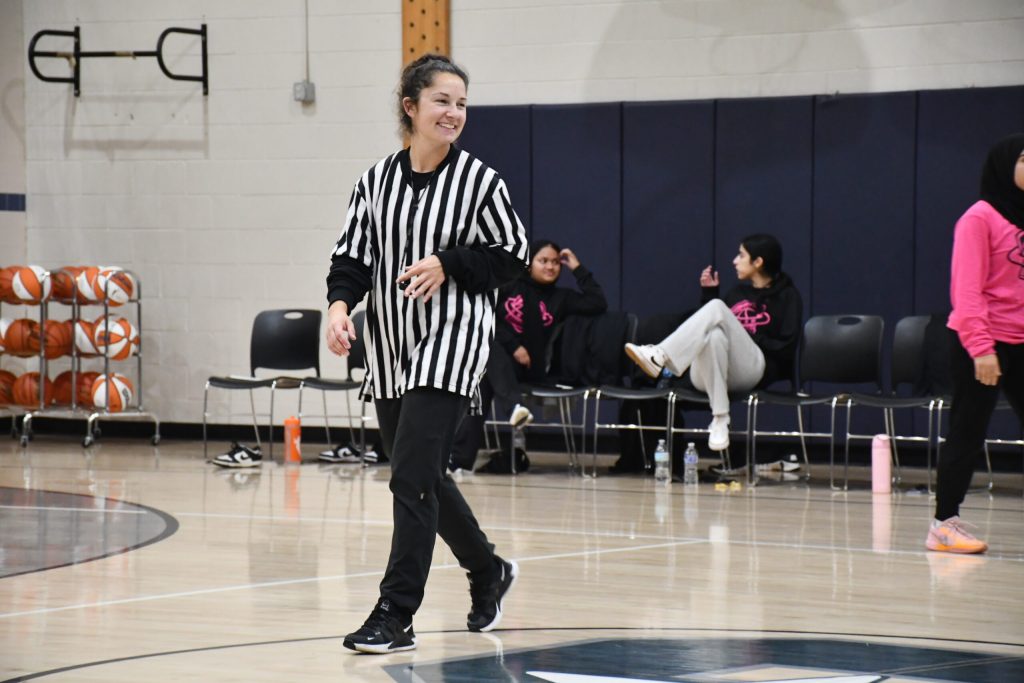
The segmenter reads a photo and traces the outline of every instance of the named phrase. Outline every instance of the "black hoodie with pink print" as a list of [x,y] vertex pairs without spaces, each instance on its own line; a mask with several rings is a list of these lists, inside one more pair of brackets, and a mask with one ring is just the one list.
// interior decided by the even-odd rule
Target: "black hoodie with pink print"
[[[797,349],[802,329],[802,298],[787,273],[781,273],[774,278],[768,287],[759,289],[746,282],[741,282],[726,293],[722,300],[728,306],[765,355],[765,373],[758,387],[765,387],[778,380],[788,380],[793,379]],[[702,305],[719,296],[718,287],[703,287],[701,301]]]
[[526,380],[538,380],[544,377],[543,360],[547,344],[554,327],[568,316],[574,314],[599,314],[607,311],[607,302],[602,289],[590,271],[581,265],[572,271],[580,291],[554,285],[545,285],[534,281],[528,272],[501,290],[497,310],[496,341],[511,356],[520,345],[526,349],[531,359],[531,367],[522,374]]

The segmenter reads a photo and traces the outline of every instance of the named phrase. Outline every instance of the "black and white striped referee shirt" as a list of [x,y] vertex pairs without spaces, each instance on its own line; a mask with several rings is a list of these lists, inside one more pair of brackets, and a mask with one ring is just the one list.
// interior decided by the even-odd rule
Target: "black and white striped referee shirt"
[[[368,291],[365,337],[367,370],[361,394],[365,398],[396,398],[416,387],[431,387],[473,397],[486,366],[494,325],[497,288],[518,276],[528,264],[528,247],[524,227],[512,207],[507,189],[499,175],[470,154],[454,147],[421,189],[415,187],[407,149],[388,156],[366,171],[354,187],[342,232],[333,254],[328,282],[328,301],[346,300],[350,312]],[[436,253],[448,278],[428,302],[406,298],[394,281],[404,267]]]

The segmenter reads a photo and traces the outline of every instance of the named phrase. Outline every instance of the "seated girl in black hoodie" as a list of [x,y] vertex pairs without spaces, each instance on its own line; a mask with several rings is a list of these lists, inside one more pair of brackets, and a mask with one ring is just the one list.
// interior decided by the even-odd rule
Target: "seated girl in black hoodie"
[[726,294],[724,300],[718,298],[719,275],[709,266],[701,273],[702,307],[658,345],[625,345],[627,354],[651,377],[658,377],[665,368],[679,377],[689,368],[691,380],[697,389],[708,393],[713,417],[709,430],[709,449],[721,451],[729,446],[729,391],[744,391],[768,385],[777,380],[792,378],[796,351],[802,327],[802,300],[791,280],[782,270],[782,247],[772,235],[756,234],[744,238],[733,261],[740,283]]
[[[486,374],[480,384],[482,405],[485,413],[495,395],[514,407],[509,422],[518,429],[532,421],[532,415],[526,407],[519,404],[521,382],[539,382],[545,379],[545,352],[555,326],[574,314],[599,314],[607,311],[607,302],[602,289],[589,270],[584,267],[571,249],[561,247],[551,240],[539,239],[532,242],[530,267],[518,279],[501,289],[496,312],[496,332],[490,350]],[[479,446],[483,419],[465,418],[457,436],[451,465],[470,468]],[[580,290],[556,286],[563,264],[570,269]]]

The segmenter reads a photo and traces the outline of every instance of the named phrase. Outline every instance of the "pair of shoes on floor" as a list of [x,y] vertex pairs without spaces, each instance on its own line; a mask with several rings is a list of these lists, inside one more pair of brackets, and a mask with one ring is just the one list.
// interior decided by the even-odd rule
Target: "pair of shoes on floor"
[[531,411],[526,407],[520,404],[516,404],[511,413],[509,420],[509,424],[515,429],[521,429],[533,422],[534,417]]
[[318,461],[329,463],[356,464],[363,462],[363,453],[355,444],[349,443],[347,444],[341,444],[333,448],[322,451],[318,454]]
[[[345,636],[343,643],[344,647],[359,652],[371,654],[388,654],[416,649],[417,642],[413,627],[412,616],[385,598],[381,598],[364,623],[359,629]],[[472,603],[471,610],[467,616],[467,628],[474,632],[489,632],[501,623],[503,601],[518,578],[518,565],[513,561],[507,561],[495,556],[495,569],[484,574],[468,573]]]
[[987,543],[977,538],[965,529],[968,524],[955,515],[944,521],[933,520],[926,541],[926,549],[933,551],[966,554],[973,554],[984,553],[988,548]]
[[244,444],[233,442],[228,452],[215,456],[211,462],[219,467],[241,468],[258,467],[262,461],[261,451],[259,447],[250,447]]
[[795,454],[791,454],[788,458],[770,462],[757,464],[757,473],[782,472],[786,473],[801,470],[801,464],[799,463]]
[[625,353],[650,377],[656,379],[660,377],[665,366],[666,362],[666,356],[664,351],[659,347],[655,345],[640,345],[629,343],[625,343]]

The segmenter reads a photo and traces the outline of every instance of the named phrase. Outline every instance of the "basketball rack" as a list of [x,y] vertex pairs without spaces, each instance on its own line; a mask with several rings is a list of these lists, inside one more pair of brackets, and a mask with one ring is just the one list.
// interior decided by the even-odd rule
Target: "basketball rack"
[[[101,435],[99,420],[146,420],[154,422],[154,431],[150,440],[154,446],[160,443],[160,421],[156,414],[148,411],[142,406],[143,376],[142,353],[143,349],[142,326],[141,283],[138,277],[130,271],[124,270],[134,281],[135,289],[126,305],[134,304],[136,325],[139,331],[139,347],[133,358],[118,362],[110,357],[109,346],[105,346],[103,354],[86,356],[79,351],[77,344],[73,343],[70,357],[71,365],[71,404],[61,406],[45,404],[43,381],[39,382],[39,407],[25,410],[22,416],[22,425],[20,435],[20,445],[25,448],[33,438],[32,421],[34,417],[77,418],[86,417],[86,432],[81,443],[85,449],[94,445]],[[78,380],[84,358],[103,358],[103,375],[106,379],[108,396],[116,390],[111,377],[112,363],[129,363],[135,361],[135,378],[134,405],[125,406],[123,410],[113,411],[78,404]],[[49,360],[45,354],[46,324],[50,322],[49,305],[54,302],[69,305],[71,309],[71,319],[74,330],[82,319],[81,310],[84,305],[102,307],[104,320],[109,320],[111,308],[108,293],[105,288],[103,300],[86,304],[80,303],[76,290],[68,300],[52,298],[39,304],[40,318],[40,335],[39,370],[41,377],[47,377]]]
[[[159,67],[166,77],[174,80],[198,82],[202,84],[204,97],[208,95],[208,71],[207,26],[204,22],[199,29],[172,27],[165,29],[159,36],[155,50],[144,51],[126,50],[96,51],[82,51],[81,44],[80,27],[76,26],[70,31],[46,29],[37,32],[29,43],[28,58],[30,69],[36,77],[45,82],[73,84],[75,98],[80,96],[81,61],[86,58],[155,58]],[[176,74],[167,67],[163,54],[164,42],[170,34],[197,35],[201,40],[201,59],[202,73],[198,75]],[[36,58],[51,58],[66,59],[73,74],[65,77],[47,76],[41,73],[36,64]],[[73,47],[71,51],[44,51],[36,49],[37,41],[46,36],[73,38]]]

